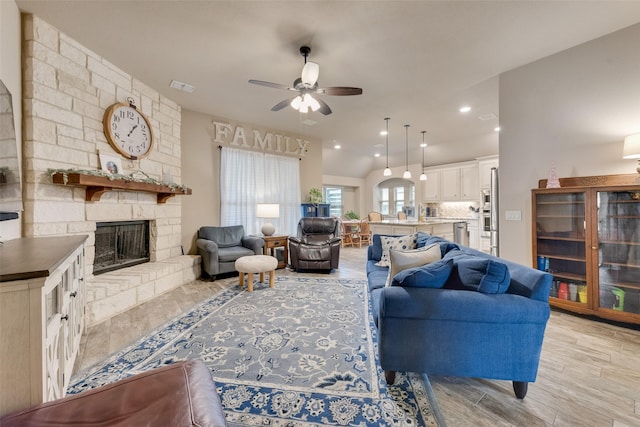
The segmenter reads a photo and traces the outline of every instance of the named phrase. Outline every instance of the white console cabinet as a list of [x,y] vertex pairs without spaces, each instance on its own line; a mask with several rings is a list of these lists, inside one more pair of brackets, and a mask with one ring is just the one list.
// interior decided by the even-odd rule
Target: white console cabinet
[[59,237],[36,237],[11,240],[0,245],[0,341],[0,382],[2,389],[0,396],[0,415],[37,404],[63,397],[70,378],[84,328],[85,285],[84,280],[84,242],[88,236],[63,236]]

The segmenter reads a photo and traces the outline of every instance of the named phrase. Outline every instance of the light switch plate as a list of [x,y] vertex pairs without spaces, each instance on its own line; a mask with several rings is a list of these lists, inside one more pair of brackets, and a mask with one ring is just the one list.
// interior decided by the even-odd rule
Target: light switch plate
[[505,220],[517,221],[521,221],[521,211],[505,211]]

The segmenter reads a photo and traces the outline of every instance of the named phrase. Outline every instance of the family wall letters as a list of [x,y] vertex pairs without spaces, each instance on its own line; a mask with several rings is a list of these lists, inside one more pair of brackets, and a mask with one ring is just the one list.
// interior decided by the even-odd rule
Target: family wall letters
[[218,121],[212,121],[214,128],[214,137],[213,142],[226,144],[242,148],[259,150],[298,156],[305,156],[308,150],[307,147],[310,141],[284,135],[276,134],[269,132],[252,129],[250,133],[245,132],[244,127]]

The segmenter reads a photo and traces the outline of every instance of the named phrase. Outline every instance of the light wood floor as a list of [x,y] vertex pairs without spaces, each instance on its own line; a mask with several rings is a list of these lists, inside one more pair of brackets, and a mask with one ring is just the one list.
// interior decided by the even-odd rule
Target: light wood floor
[[[537,381],[529,385],[528,395],[522,401],[515,398],[510,382],[489,380],[445,377],[429,377],[448,426],[612,426],[616,427],[640,426],[640,331],[591,320],[554,310],[547,326]],[[197,281],[183,286],[154,300],[88,329],[82,339],[80,353],[76,365],[77,372],[85,369],[140,338],[186,310],[227,287],[237,285],[237,276],[212,282]],[[365,272],[366,248],[342,248],[340,268],[332,273],[330,277],[366,278]],[[278,270],[277,275],[292,275],[297,274],[287,270]]]

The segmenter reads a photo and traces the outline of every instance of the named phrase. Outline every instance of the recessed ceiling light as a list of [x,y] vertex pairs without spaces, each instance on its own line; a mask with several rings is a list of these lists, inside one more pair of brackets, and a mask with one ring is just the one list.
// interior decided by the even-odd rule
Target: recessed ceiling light
[[421,148],[427,147],[427,143],[422,143],[421,142],[420,147],[423,147]]
[[339,144],[335,144],[334,147],[336,149],[340,149],[341,147],[341,145]]
[[182,82],[176,80],[172,80],[170,84],[170,87],[176,89],[184,91],[189,93],[193,93],[195,89],[195,86],[193,85]]
[[374,153],[374,157],[380,157],[380,153]]
[[385,130],[381,131],[380,130],[380,135],[383,136],[387,135],[387,131]]
[[499,127],[500,126],[494,128],[495,133],[496,132],[498,132],[502,129]]
[[460,108],[459,107],[459,112],[462,113],[469,113],[467,112],[471,111],[471,107],[469,106],[464,106]]
[[307,126],[311,126],[316,124],[318,122],[310,119],[306,119],[301,122],[301,123]]

